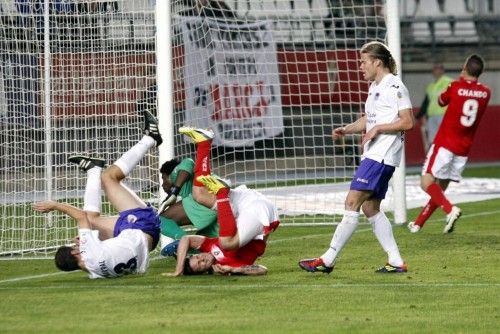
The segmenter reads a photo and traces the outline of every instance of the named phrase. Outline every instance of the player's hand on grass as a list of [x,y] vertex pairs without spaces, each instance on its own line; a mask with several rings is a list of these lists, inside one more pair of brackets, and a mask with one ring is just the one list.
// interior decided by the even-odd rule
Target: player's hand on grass
[[224,275],[228,275],[232,273],[234,273],[234,268],[226,265],[216,264],[211,266],[213,267],[212,268],[213,272],[219,274]]
[[180,272],[175,272],[171,273],[167,272],[165,273],[161,273],[161,276],[166,277],[175,277],[182,276],[182,272],[178,273]]
[[53,211],[55,208],[57,203],[53,201],[39,201],[41,202],[36,202],[32,204],[32,207],[34,211],[45,213]]

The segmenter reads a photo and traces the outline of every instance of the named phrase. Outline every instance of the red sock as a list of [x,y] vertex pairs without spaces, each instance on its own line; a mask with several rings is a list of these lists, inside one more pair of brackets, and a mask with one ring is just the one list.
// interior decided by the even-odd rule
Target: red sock
[[445,196],[443,191],[441,187],[437,183],[433,183],[427,188],[426,192],[431,196],[431,201],[435,203],[435,205],[436,205],[442,208],[447,214],[451,212],[452,208],[452,205]]
[[219,236],[224,237],[230,237],[236,235],[237,231],[236,221],[232,211],[229,199],[229,188],[223,188],[216,194],[217,200],[217,219],[220,227]]
[[422,227],[432,214],[437,208],[438,206],[431,200],[429,200],[429,201],[423,208],[419,214],[414,224]]
[[211,164],[210,159],[211,141],[209,140],[197,143],[197,154],[194,169],[194,179],[193,184],[194,186],[203,187],[203,184],[196,180],[198,176],[207,175],[211,175]]

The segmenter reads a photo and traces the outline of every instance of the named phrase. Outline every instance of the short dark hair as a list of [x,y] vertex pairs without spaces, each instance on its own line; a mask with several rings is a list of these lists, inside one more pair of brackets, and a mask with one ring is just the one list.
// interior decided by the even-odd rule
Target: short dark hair
[[190,275],[200,275],[205,273],[212,274],[213,274],[213,272],[212,268],[211,268],[206,271],[194,271],[190,265],[190,256],[189,256],[184,260],[184,264],[183,275],[189,276]]
[[180,162],[176,159],[174,159],[164,162],[160,169],[160,173],[170,175],[174,169]]
[[77,258],[73,253],[72,255],[73,247],[63,246],[56,251],[55,258],[55,264],[57,268],[63,271],[72,271],[80,269]]
[[190,257],[186,257],[184,261],[184,264],[183,275],[198,275],[202,273],[203,272],[195,272],[190,265]]
[[466,60],[464,68],[467,73],[472,76],[476,78],[478,78],[482,73],[484,69],[484,61],[482,57],[476,54],[472,54]]

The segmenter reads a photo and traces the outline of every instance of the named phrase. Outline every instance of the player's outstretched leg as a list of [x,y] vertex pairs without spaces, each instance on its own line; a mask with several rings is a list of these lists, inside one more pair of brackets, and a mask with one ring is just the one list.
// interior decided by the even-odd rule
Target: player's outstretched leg
[[330,266],[326,266],[321,258],[314,258],[312,259],[304,259],[299,261],[298,264],[300,268],[306,271],[311,272],[321,272],[329,274],[333,271],[334,266],[328,267]]
[[72,156],[68,158],[68,162],[73,163],[78,165],[79,169],[85,172],[86,172],[91,169],[91,168],[96,167],[104,168],[105,164],[105,160],[100,158],[96,158],[87,156]]
[[161,145],[163,140],[159,131],[158,125],[158,121],[148,110],[144,111],[144,125],[143,134],[144,134],[151,137],[156,141],[156,145],[157,147]]
[[447,216],[446,220],[446,224],[444,228],[443,233],[449,233],[453,232],[455,223],[460,217],[462,213],[461,209],[455,206],[453,206],[451,211]]
[[203,129],[191,127],[180,127],[178,131],[183,134],[191,138],[192,142],[196,144],[206,141],[211,141],[214,137],[214,132],[210,129]]
[[221,189],[225,189],[230,188],[230,181],[226,180],[214,175],[204,175],[196,178],[196,180],[203,184],[208,190],[210,192],[217,195]]

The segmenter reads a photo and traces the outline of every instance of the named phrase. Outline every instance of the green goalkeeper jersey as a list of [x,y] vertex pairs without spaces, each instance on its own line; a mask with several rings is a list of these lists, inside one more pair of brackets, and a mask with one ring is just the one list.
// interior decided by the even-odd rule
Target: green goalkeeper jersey
[[185,158],[176,166],[170,175],[170,181],[174,184],[180,171],[185,171],[190,174],[191,177],[183,184],[179,192],[179,197],[185,198],[192,194],[193,181],[194,171],[194,161],[190,158]]

